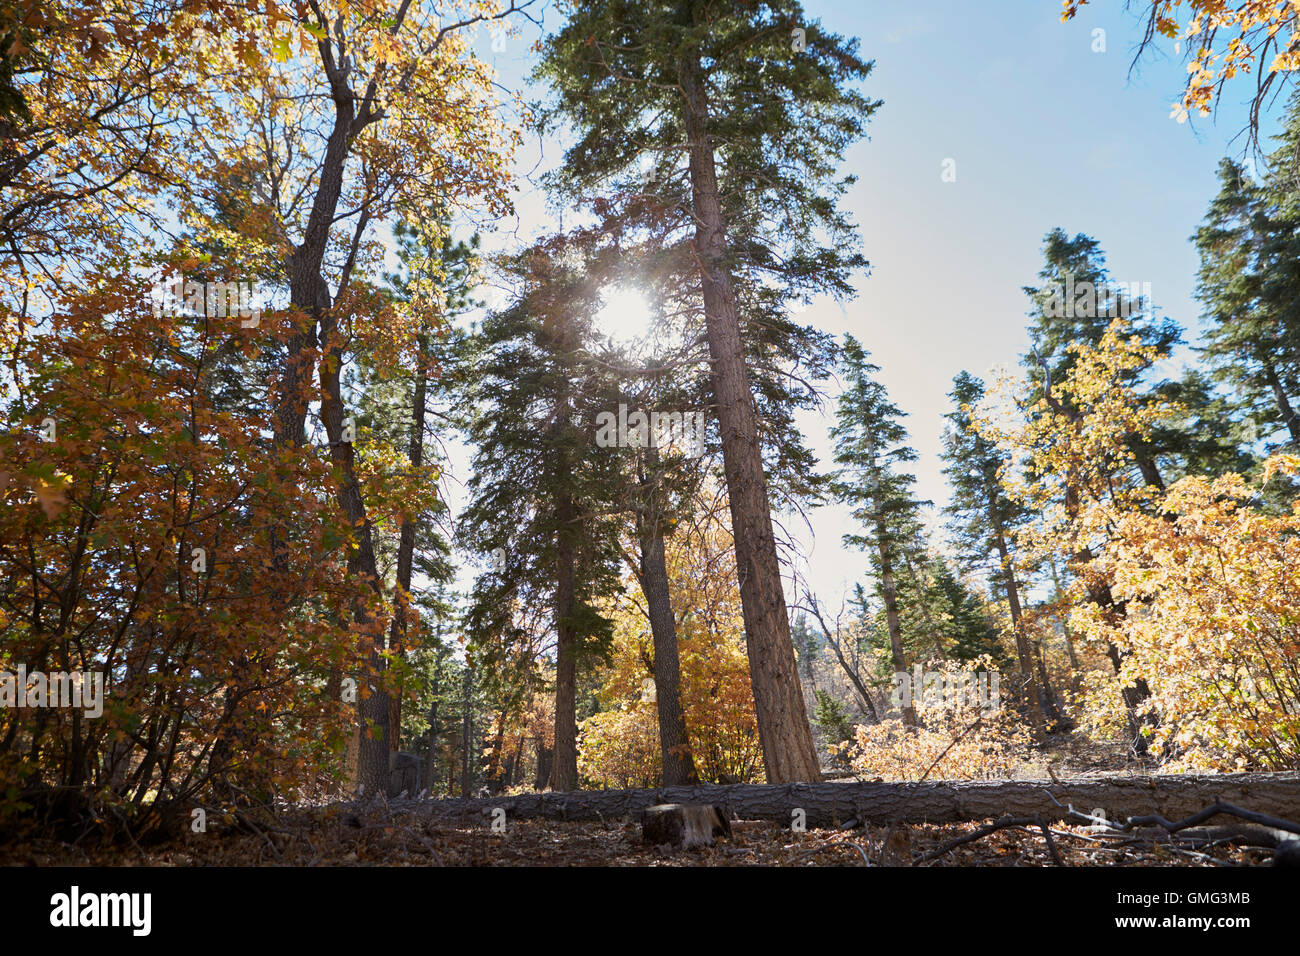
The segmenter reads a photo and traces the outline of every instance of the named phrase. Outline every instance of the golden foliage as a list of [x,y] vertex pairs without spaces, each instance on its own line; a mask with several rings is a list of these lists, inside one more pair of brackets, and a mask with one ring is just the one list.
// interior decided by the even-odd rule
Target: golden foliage
[[[744,638],[742,614],[729,533],[713,522],[702,528],[682,528],[667,542],[666,557],[676,619],[681,673],[681,701],[696,768],[702,780],[752,782],[761,778],[761,759]],[[603,710],[581,724],[579,769],[589,781],[602,786],[655,785],[661,773],[661,758],[653,676],[653,642],[645,615],[635,600],[623,600],[612,610],[614,632],[611,662],[602,674],[599,695]],[[637,593],[635,582],[629,582],[629,593]]]
[[[1119,618],[1103,615],[1094,606],[1080,605],[1072,616],[1072,624],[1097,639],[1109,641],[1126,653],[1120,680],[1145,679],[1153,693],[1147,705],[1160,719],[1153,738],[1158,748],[1185,767],[1219,769],[1294,768],[1300,755],[1300,499],[1289,514],[1271,515],[1255,505],[1258,489],[1233,472],[1217,478],[1187,477],[1172,485],[1155,514],[1099,506],[1092,521],[1113,527],[1112,535],[1094,562],[1114,583],[1115,597],[1128,602],[1129,613]],[[1277,455],[1267,461],[1264,482],[1277,473],[1295,474],[1300,467],[1297,456]]]
[[[1013,713],[1001,707],[983,707],[966,694],[916,694],[914,699],[920,726],[910,728],[895,717],[876,724],[856,726],[853,740],[836,749],[847,755],[852,770],[861,778],[905,781],[927,779],[969,780],[1007,778],[1025,757],[1030,741],[1027,730]],[[931,661],[924,670],[949,682],[972,676],[975,671],[990,671],[987,657],[967,662]]]

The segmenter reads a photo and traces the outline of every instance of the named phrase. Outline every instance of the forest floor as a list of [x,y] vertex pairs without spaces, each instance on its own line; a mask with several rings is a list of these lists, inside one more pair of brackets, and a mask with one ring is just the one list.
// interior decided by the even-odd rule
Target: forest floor
[[[249,865],[378,866],[601,866],[624,867],[697,866],[1055,866],[1041,829],[1009,828],[955,848],[934,860],[923,860],[926,854],[978,829],[981,823],[856,828],[850,831],[813,829],[800,834],[768,821],[734,821],[731,839],[720,837],[714,847],[683,850],[644,844],[638,822],[567,822],[527,820],[510,821],[502,834],[487,826],[439,820],[427,812],[378,809],[358,813],[336,806],[296,812],[272,829],[220,828],[157,846],[81,847],[41,840],[0,849],[0,866],[98,865],[125,866],[245,866]],[[1271,862],[1271,850],[1224,846],[1196,851],[1145,838],[1098,836],[1088,828],[1057,823],[1049,827],[1063,866],[1190,866],[1259,865]]]
[[[1235,866],[1271,864],[1272,850],[1228,845],[1195,848],[1172,844],[1163,833],[1101,833],[1085,825],[1051,823],[1051,847],[1040,828],[1015,825],[955,846],[951,845],[993,821],[857,827],[850,830],[814,829],[799,833],[769,820],[733,820],[731,838],[720,837],[714,847],[685,850],[645,844],[638,821],[631,818],[601,822],[511,818],[498,833],[487,819],[472,820],[446,812],[438,801],[363,804],[352,801],[289,808],[236,820],[209,819],[207,833],[187,832],[171,842],[148,844],[75,845],[41,838],[0,846],[0,866],[104,865],[113,866],[597,866],[630,867],[691,866]],[[1099,778],[1152,771],[1115,745],[1062,734],[1042,757],[1019,768],[1014,779]]]

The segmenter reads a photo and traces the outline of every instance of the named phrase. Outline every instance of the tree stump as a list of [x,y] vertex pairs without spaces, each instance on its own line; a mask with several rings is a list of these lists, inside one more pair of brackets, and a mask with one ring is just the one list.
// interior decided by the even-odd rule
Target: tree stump
[[642,835],[645,842],[656,845],[668,844],[683,849],[714,845],[714,837],[720,835],[731,837],[731,829],[727,813],[722,807],[704,804],[661,804],[646,808],[642,814]]

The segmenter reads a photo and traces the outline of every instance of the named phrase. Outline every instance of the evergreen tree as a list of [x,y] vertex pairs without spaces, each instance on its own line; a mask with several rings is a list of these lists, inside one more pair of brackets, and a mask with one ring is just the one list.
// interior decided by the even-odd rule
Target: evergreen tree
[[[1096,345],[1116,317],[1126,317],[1139,341],[1166,355],[1182,338],[1181,329],[1169,319],[1155,317],[1152,304],[1130,285],[1113,283],[1106,267],[1104,254],[1096,240],[1081,233],[1071,238],[1058,227],[1045,236],[1044,251],[1045,264],[1039,275],[1043,285],[1023,289],[1032,301],[1030,329],[1031,350],[1022,360],[1035,387],[1031,401],[1051,391],[1051,382],[1060,381],[1075,362],[1068,346],[1078,343]],[[1161,456],[1173,451],[1132,437],[1131,446],[1144,483],[1162,488],[1167,484],[1161,469]],[[1147,371],[1139,368],[1131,374],[1134,381]],[[1152,392],[1152,401],[1162,397],[1157,390]]]
[[823,643],[816,631],[809,624],[806,613],[801,612],[792,619],[792,639],[797,652],[804,678],[810,685],[814,682],[813,665],[819,655],[819,651]]
[[[430,415],[436,415],[449,422],[454,374],[442,374],[457,367],[450,322],[476,305],[471,292],[477,280],[477,234],[468,241],[452,241],[446,217],[427,216],[417,225],[399,222],[394,231],[400,269],[386,277],[392,299],[410,316],[414,346],[411,364],[394,369],[368,354],[360,355],[348,387],[356,396],[356,425],[381,447],[404,448],[410,473],[440,473],[444,464],[437,442],[431,441]],[[441,594],[453,576],[450,535],[438,524],[448,509],[440,496],[430,496],[419,513],[402,515],[395,529],[380,523],[376,525],[375,546],[377,564],[394,593],[395,605],[387,648],[400,655],[429,637],[429,628],[415,628],[413,581],[417,572],[424,585]],[[390,750],[400,749],[402,718],[400,693],[389,700]],[[421,603],[443,622],[451,609],[438,597]]]
[[[853,739],[853,727],[845,706],[825,691],[818,688],[815,692],[815,703],[813,720],[822,732],[826,742],[833,747],[838,747]],[[842,754],[837,762],[844,763]]]
[[466,361],[474,371],[472,385],[475,407],[467,432],[476,449],[469,489],[473,498],[462,518],[462,534],[475,551],[491,556],[493,568],[476,580],[466,631],[488,659],[507,660],[543,623],[529,618],[537,607],[550,607],[555,643],[555,752],[550,784],[554,790],[577,788],[576,720],[578,668],[606,647],[612,626],[599,610],[600,599],[617,589],[617,521],[610,497],[621,488],[617,448],[602,448],[594,441],[596,413],[617,405],[603,378],[581,359],[599,299],[586,276],[566,261],[563,251],[537,246],[510,264],[524,288],[512,304],[485,319],[481,333],[472,339]]
[[963,564],[968,569],[990,572],[990,582],[997,595],[1007,603],[1017,654],[1018,678],[1033,730],[1041,736],[1045,728],[1043,715],[1047,700],[1035,677],[1033,654],[1024,626],[1021,593],[1022,582],[1017,575],[1013,546],[1014,532],[1030,518],[1025,509],[1003,492],[999,478],[1006,461],[1004,453],[972,428],[972,412],[985,398],[984,382],[965,371],[955,377],[951,397],[955,409],[946,415],[950,424],[944,431],[942,458],[952,494],[946,511],[950,519],[948,527]]
[[[906,468],[918,455],[907,443],[908,435],[900,420],[904,413],[890,400],[884,387],[873,379],[880,368],[869,361],[867,351],[851,336],[845,338],[841,375],[846,387],[837,400],[836,419],[830,433],[836,444],[835,460],[839,467],[835,484],[836,498],[852,507],[853,517],[863,525],[864,534],[844,534],[844,543],[870,552],[877,583],[876,590],[885,614],[892,663],[895,671],[907,671],[910,662],[904,644],[897,578],[906,561],[904,551],[916,548],[921,528],[920,510],[925,503],[916,499],[912,491],[914,478]],[[915,723],[915,711],[909,707],[904,712],[906,722]]]
[[1193,238],[1201,256],[1197,294],[1212,325],[1207,333],[1207,349],[1217,379],[1227,383],[1241,400],[1243,410],[1262,430],[1261,439],[1281,429],[1291,445],[1300,444],[1300,337],[1300,196],[1291,162],[1300,129],[1300,99],[1292,99],[1281,147],[1272,157],[1270,174],[1264,183],[1254,183],[1240,164],[1225,158],[1219,165],[1220,190]]
[[570,195],[609,203],[606,186],[618,187],[627,216],[656,206],[655,224],[676,223],[680,247],[696,264],[711,362],[711,388],[719,424],[758,722],[769,781],[817,780],[819,771],[800,692],[780,576],[748,357],[737,282],[744,269],[766,273],[782,294],[807,296],[818,289],[848,295],[848,273],[866,264],[855,250],[851,227],[834,206],[849,182],[833,178],[844,149],[860,136],[875,105],[848,88],[871,69],[856,56],[856,45],[805,21],[795,2],[707,4],[682,0],[667,5],[643,0],[598,0],[575,9],[566,25],[546,45],[540,75],[552,81],[559,100],[550,117],[571,121],[579,139],[567,153],[561,178]]

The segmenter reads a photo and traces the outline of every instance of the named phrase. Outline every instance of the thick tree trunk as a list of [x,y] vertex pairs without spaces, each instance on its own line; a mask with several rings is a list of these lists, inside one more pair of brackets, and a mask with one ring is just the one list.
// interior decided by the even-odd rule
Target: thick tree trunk
[[698,51],[689,49],[681,62],[680,83],[685,102],[684,116],[696,228],[694,250],[700,268],[713,391],[718,418],[757,722],[767,778],[771,782],[820,780],[820,770],[798,677],[771,518],[768,493],[728,260],[729,255],[718,188],[708,106]]
[[1174,821],[1200,811],[1217,800],[1284,819],[1300,820],[1300,773],[1247,773],[1241,774],[1098,778],[1062,781],[999,781],[899,783],[869,782],[833,782],[785,785],[707,785],[651,789],[537,793],[479,801],[442,801],[431,805],[432,813],[482,818],[502,806],[510,819],[615,820],[663,803],[718,805],[735,818],[772,820],[789,825],[794,809],[804,809],[808,827],[838,826],[853,820],[863,823],[947,823],[996,818],[1005,814],[1040,815],[1051,821],[1066,819],[1069,805],[1086,814],[1100,808],[1111,821],[1157,812]]
[[565,495],[558,504],[557,515],[559,530],[557,534],[557,582],[555,598],[556,662],[555,723],[555,742],[550,784],[551,790],[573,790],[578,784],[576,736],[576,636],[573,629],[572,618],[576,597],[576,557],[572,540],[572,529],[576,520],[576,510],[571,500]]
[[641,552],[641,583],[647,606],[654,646],[654,676],[662,758],[662,782],[665,786],[693,784],[699,781],[690,747],[680,696],[680,669],[675,619],[670,600],[670,588],[666,565],[664,541],[657,514],[642,515]]
[[[331,459],[342,476],[336,495],[342,513],[357,535],[356,547],[349,552],[347,568],[350,577],[358,575],[377,593],[382,593],[373,541],[373,533],[354,466],[355,456],[353,442],[344,440],[345,410],[341,395],[341,346],[333,318],[328,315],[321,322],[323,348],[319,372],[321,389],[321,418],[329,438]],[[358,780],[370,793],[387,791],[390,783],[390,717],[389,696],[376,681],[384,670],[385,634],[380,622],[373,619],[363,600],[353,606],[353,620],[363,634],[369,632],[371,644],[369,658],[370,669],[376,677],[365,696],[358,695],[358,712],[362,721],[373,725],[373,733],[362,732],[358,757]]]

